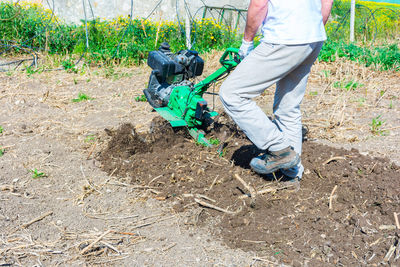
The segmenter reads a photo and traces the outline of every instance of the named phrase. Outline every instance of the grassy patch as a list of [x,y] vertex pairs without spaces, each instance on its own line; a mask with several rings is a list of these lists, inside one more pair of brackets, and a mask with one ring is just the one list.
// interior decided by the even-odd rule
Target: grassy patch
[[72,99],[72,102],[79,102],[91,100],[95,99],[93,98],[92,98],[89,96],[81,92],[79,92],[78,97],[74,99]]
[[145,95],[143,95],[135,97],[135,101],[138,102],[147,102],[147,97],[146,99]]
[[349,44],[342,41],[332,41],[330,38],[323,47],[319,56],[319,60],[327,62],[331,62],[336,60],[338,58],[345,58],[354,61],[358,62],[368,67],[372,66],[380,70],[400,70],[400,50],[397,44],[385,45],[377,47],[372,46],[368,47],[362,47],[355,44]]
[[34,169],[29,170],[32,174],[32,178],[36,179],[39,178],[43,177],[47,177],[47,175],[43,172],[38,171],[36,168]]
[[343,82],[341,81],[337,81],[333,83],[333,87],[337,88],[341,88],[346,90],[347,91],[354,90],[360,87],[364,86],[364,85],[358,82],[354,81]]

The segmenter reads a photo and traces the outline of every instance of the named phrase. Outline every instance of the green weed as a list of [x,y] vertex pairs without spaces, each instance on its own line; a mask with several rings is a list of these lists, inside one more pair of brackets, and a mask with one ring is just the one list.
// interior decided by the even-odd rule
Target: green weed
[[2,126],[0,126],[0,134],[2,134],[4,130]]
[[71,72],[76,73],[78,72],[78,69],[76,67],[74,62],[70,59],[66,59],[62,61],[61,64],[67,72]]
[[94,140],[95,142],[95,137],[96,136],[90,135],[86,137],[84,141],[84,142],[89,143],[93,142]]
[[354,81],[345,82],[339,81],[337,81],[333,83],[333,87],[336,88],[341,88],[347,90],[347,91],[354,90],[360,87],[364,86],[364,85],[358,82]]
[[318,94],[318,92],[316,91],[312,91],[308,94],[310,94],[310,96],[317,96]]
[[28,170],[32,173],[32,178],[36,179],[37,178],[46,177],[48,176],[44,173],[39,171],[35,168],[35,169]]
[[328,78],[331,74],[330,70],[322,70],[321,73],[323,76],[323,77]]
[[138,102],[147,102],[147,97],[146,99],[145,95],[143,95],[135,97],[135,101]]
[[28,77],[30,77],[34,74],[38,72],[37,68],[32,66],[30,66],[26,68],[26,72]]
[[72,102],[79,102],[91,100],[95,99],[93,98],[92,98],[87,95],[83,93],[79,92],[78,97],[74,99],[72,99]]
[[352,90],[354,90],[360,87],[364,86],[364,85],[358,82],[354,81],[350,81],[346,83],[344,87],[347,91]]
[[210,144],[214,145],[218,145],[222,142],[217,138],[210,138],[209,141]]
[[5,149],[0,149],[0,157],[4,155],[5,151]]
[[376,116],[378,117],[373,118],[371,123],[370,126],[370,130],[372,134],[377,135],[383,135],[387,134],[387,131],[383,130],[382,131],[382,126],[386,123],[384,122],[386,121],[381,119],[381,115]]

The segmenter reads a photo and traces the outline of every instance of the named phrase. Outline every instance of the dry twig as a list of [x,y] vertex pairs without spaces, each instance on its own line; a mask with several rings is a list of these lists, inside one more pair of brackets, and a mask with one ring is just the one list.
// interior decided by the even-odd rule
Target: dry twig
[[173,243],[164,248],[161,250],[164,252],[176,246],[177,244],[178,243]]
[[92,146],[92,147],[87,157],[87,160],[89,160],[91,156],[97,145],[97,142],[95,142]]
[[150,186],[151,183],[160,178],[164,176],[162,175],[163,174],[159,175],[152,179],[147,185]]
[[212,189],[216,182],[219,176],[220,175],[217,175],[210,186],[208,190],[209,191]]
[[255,197],[257,194],[256,190],[253,188],[248,184],[236,173],[234,174],[234,178],[240,182],[249,192],[251,197]]
[[330,195],[329,202],[329,209],[332,209],[332,205],[333,197],[334,194],[337,189],[337,187],[339,186],[335,185]]
[[[278,191],[281,190],[289,188],[296,186],[294,185],[288,184],[288,185],[280,187],[270,187],[262,189],[256,192],[256,195],[262,195],[268,193],[273,193]],[[250,197],[247,195],[242,195],[238,198],[240,199],[244,199]]]
[[101,235],[94,241],[86,247],[80,252],[82,255],[89,251],[92,247],[108,234],[112,231],[110,230],[108,230]]
[[329,163],[333,161],[342,160],[346,160],[346,158],[344,157],[338,156],[334,156],[336,157],[332,157],[324,162],[323,165],[327,165]]
[[194,201],[199,204],[205,207],[206,207],[222,212],[233,215],[237,214],[241,209],[237,210],[239,211],[234,212],[224,209],[209,203],[203,201],[199,199],[195,198]]
[[398,230],[400,230],[400,225],[398,217],[398,215],[395,211],[394,214],[394,216],[396,225]]
[[[168,217],[153,221],[154,222],[144,223],[145,224],[136,225],[131,228],[131,230],[140,228],[149,226],[156,223],[160,222],[165,221],[167,220],[175,217],[175,215]],[[143,218],[142,220],[144,220]]]
[[394,245],[392,245],[389,249],[387,253],[384,258],[384,261],[388,262],[392,256],[396,249],[396,246]]
[[33,224],[34,223],[40,221],[46,217],[53,214],[53,211],[50,211],[34,219],[29,222],[22,225],[21,228],[26,228]]
[[121,252],[113,246],[110,244],[104,241],[101,241],[102,244],[106,246],[120,255],[121,255]]

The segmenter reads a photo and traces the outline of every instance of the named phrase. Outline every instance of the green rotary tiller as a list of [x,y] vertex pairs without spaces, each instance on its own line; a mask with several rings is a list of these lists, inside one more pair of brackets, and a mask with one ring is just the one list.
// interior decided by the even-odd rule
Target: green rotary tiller
[[240,62],[240,57],[236,48],[228,48],[224,53],[220,59],[222,67],[206,78],[195,85],[191,80],[203,73],[204,63],[196,51],[188,50],[183,50],[173,54],[168,43],[163,43],[160,47],[158,51],[150,51],[147,63],[152,69],[149,81],[148,88],[143,91],[150,105],[165,119],[170,123],[172,127],[187,127],[190,134],[197,142],[205,146],[211,147],[212,146],[205,136],[204,127],[212,123],[212,117],[219,114],[208,107],[207,102],[203,99],[203,95],[211,85],[221,79],[236,67]]

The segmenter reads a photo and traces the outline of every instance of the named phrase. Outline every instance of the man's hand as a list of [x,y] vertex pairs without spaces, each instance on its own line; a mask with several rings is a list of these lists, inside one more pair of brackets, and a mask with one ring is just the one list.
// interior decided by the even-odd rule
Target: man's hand
[[321,3],[322,7],[321,12],[323,17],[323,21],[324,25],[325,25],[330,15],[332,6],[333,4],[333,0],[321,0]]
[[242,41],[242,45],[240,47],[239,52],[238,52],[241,59],[243,59],[254,49],[254,45],[253,41],[249,42],[243,39]]
[[256,34],[258,29],[266,17],[267,15],[268,5],[268,1],[270,0],[251,0],[248,10],[247,14],[246,29],[245,27],[244,40],[247,42],[252,42]]

